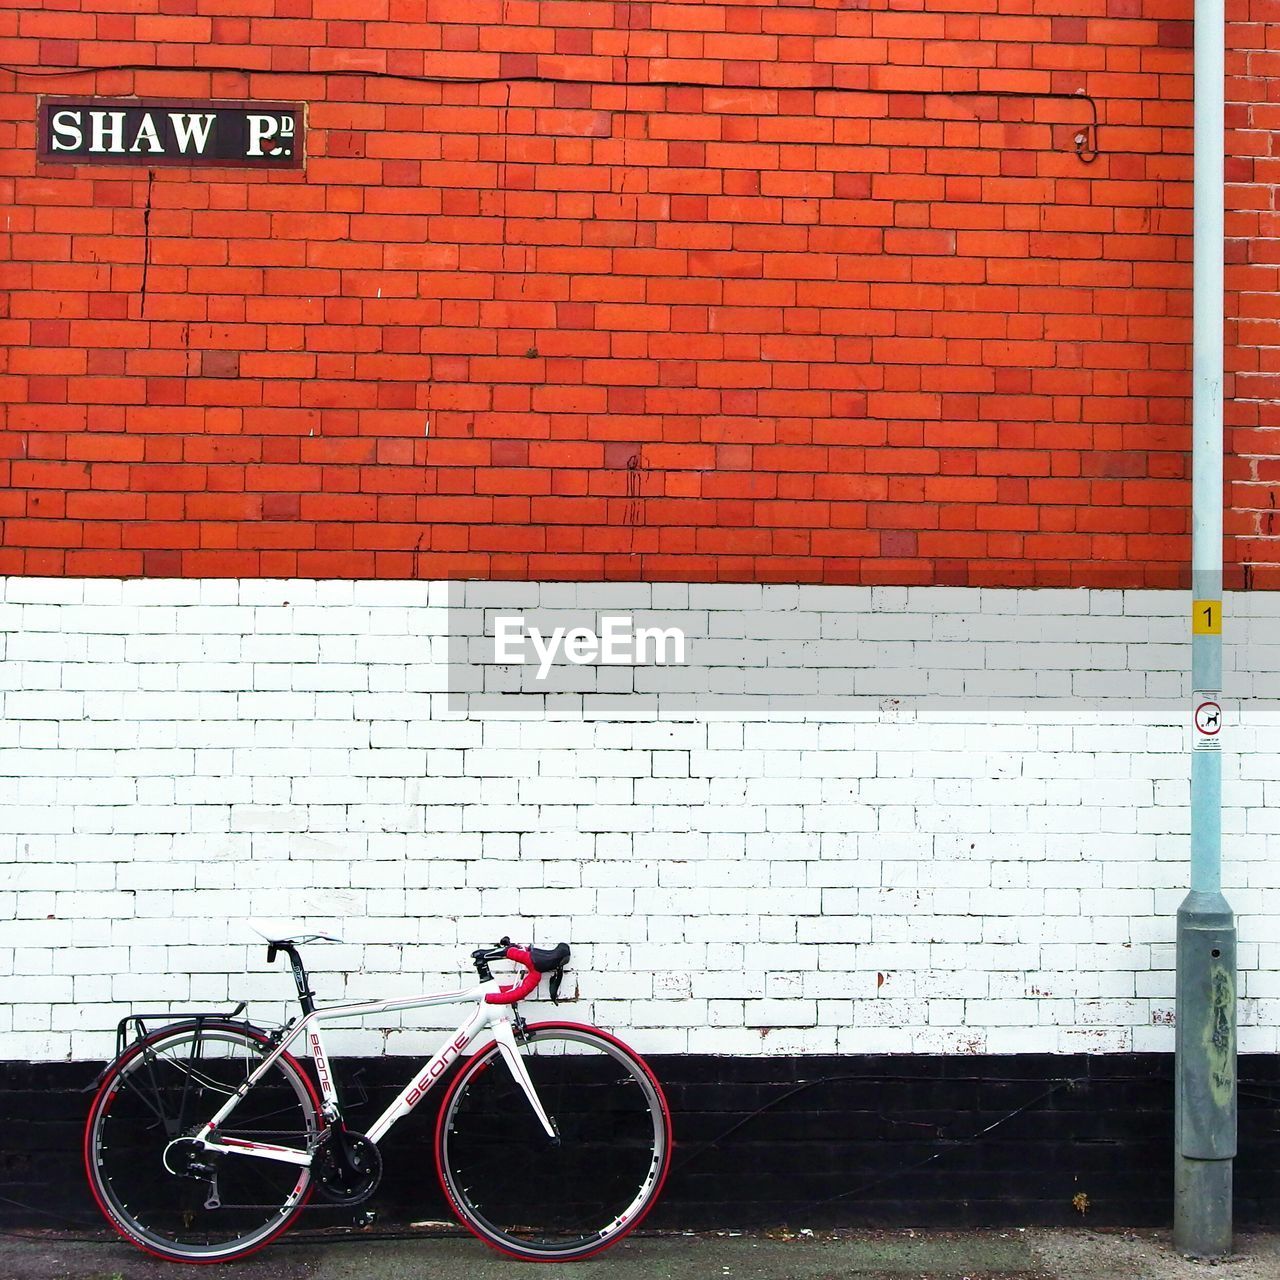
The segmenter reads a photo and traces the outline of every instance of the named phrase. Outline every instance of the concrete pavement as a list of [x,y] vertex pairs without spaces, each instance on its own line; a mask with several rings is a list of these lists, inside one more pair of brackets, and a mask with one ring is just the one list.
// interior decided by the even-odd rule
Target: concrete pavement
[[[471,1238],[457,1235],[397,1238],[345,1233],[322,1237],[304,1233],[287,1236],[245,1263],[225,1265],[210,1274],[240,1280],[506,1280],[543,1275],[561,1280],[1210,1280],[1280,1280],[1280,1235],[1243,1235],[1237,1240],[1237,1256],[1212,1268],[1179,1258],[1172,1252],[1166,1232],[1094,1232],[1083,1228],[1075,1231],[1038,1229],[958,1232],[826,1232],[714,1233],[633,1237],[598,1258],[545,1271],[501,1257]],[[179,1266],[149,1259],[125,1243],[108,1238],[31,1232],[0,1236],[0,1276],[5,1280],[175,1280],[184,1273]]]

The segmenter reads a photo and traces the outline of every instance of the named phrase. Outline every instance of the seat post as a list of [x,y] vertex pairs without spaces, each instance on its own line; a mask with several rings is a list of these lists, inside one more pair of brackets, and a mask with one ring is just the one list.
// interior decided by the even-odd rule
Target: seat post
[[272,952],[277,950],[285,952],[289,957],[292,971],[298,993],[300,1003],[304,1016],[315,1012],[314,992],[310,989],[308,976],[296,946],[291,942],[279,942],[271,945]]

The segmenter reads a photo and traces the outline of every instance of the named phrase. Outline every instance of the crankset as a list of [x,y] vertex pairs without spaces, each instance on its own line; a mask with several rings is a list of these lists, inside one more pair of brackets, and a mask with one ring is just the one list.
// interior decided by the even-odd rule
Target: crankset
[[377,1145],[364,1135],[346,1130],[340,1131],[331,1128],[321,1140],[313,1155],[311,1170],[319,1191],[325,1199],[340,1205],[356,1205],[369,1198],[378,1187],[382,1174],[382,1159]]

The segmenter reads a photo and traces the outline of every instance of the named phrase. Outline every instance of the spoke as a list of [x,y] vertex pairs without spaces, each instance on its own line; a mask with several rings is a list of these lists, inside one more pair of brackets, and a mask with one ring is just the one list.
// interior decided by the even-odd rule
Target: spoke
[[203,1087],[226,1096],[232,1096],[236,1091],[236,1087],[222,1082],[179,1061],[170,1061],[169,1065],[176,1071],[185,1077],[184,1090],[189,1088],[192,1081]]
[[165,1130],[167,1136],[172,1136],[169,1132],[167,1119],[165,1113],[161,1110],[159,1096],[153,1081],[152,1090],[156,1097],[155,1101],[148,1097],[134,1080],[132,1074],[121,1076],[121,1090],[127,1090],[141,1102],[152,1114]]
[[[272,1111],[261,1114],[255,1114],[250,1118],[246,1118],[246,1124],[252,1123],[256,1125],[290,1111],[291,1107],[288,1102]],[[232,1131],[238,1133],[269,1132],[269,1130],[260,1130],[236,1125]],[[225,1132],[230,1126],[226,1122],[220,1127],[220,1131]]]

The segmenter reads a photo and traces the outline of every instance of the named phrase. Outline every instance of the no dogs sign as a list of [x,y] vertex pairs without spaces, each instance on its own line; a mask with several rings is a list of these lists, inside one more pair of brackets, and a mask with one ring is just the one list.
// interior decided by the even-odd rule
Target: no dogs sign
[[1222,712],[1219,693],[1215,691],[1198,691],[1193,694],[1193,751],[1221,751],[1221,730]]

